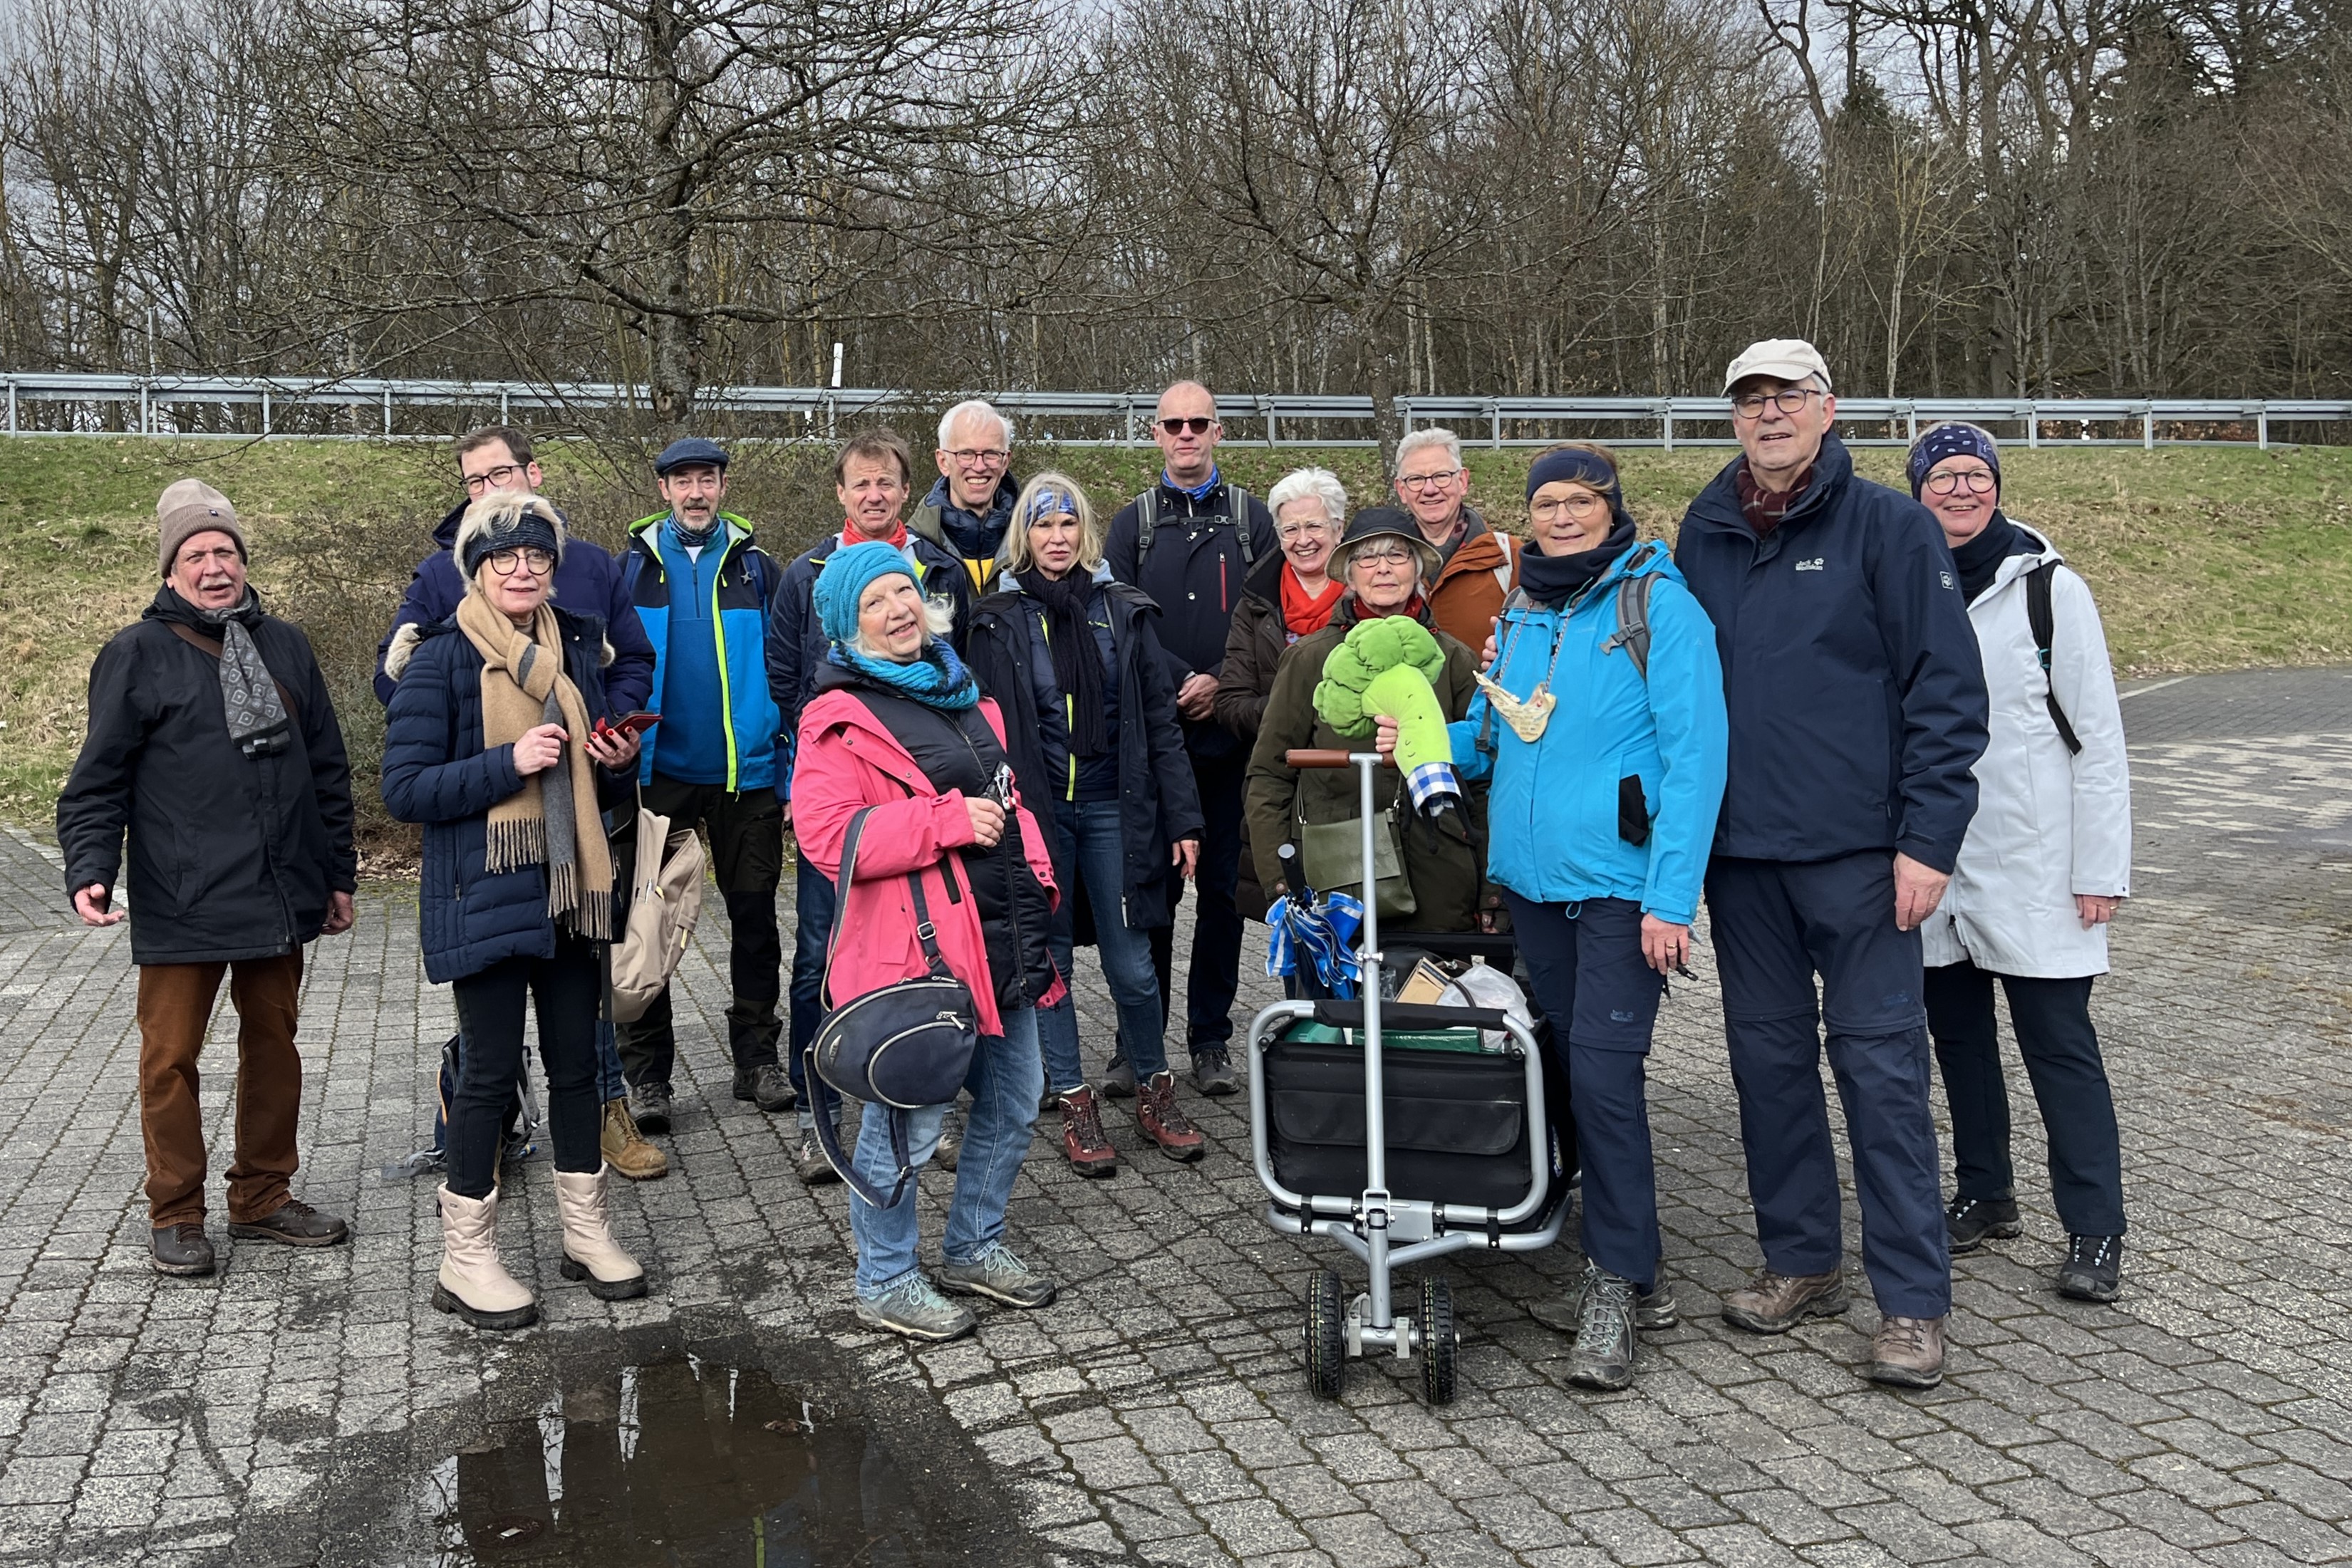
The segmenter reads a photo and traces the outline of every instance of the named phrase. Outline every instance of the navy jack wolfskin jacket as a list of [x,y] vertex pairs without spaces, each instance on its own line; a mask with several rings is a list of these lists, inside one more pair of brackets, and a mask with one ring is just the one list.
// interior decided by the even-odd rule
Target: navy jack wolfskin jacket
[[1729,726],[1727,788],[1713,849],[1720,856],[1804,862],[1872,850],[1900,852],[1937,871],[1950,873],[1978,802],[1972,769],[1988,741],[1988,698],[1979,649],[1948,549],[1933,515],[1914,499],[1857,476],[1842,441],[1825,437],[1809,487],[1777,528],[1760,539],[1743,517],[1734,479],[1746,457],[1726,467],[1688,508],[1675,549],[1675,563],[1717,629]]

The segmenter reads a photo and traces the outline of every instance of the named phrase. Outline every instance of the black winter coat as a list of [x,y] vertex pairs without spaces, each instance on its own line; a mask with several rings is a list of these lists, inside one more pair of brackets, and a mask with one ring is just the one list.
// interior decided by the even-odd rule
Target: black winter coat
[[320,936],[331,894],[356,890],[350,773],[343,741],[315,654],[299,627],[265,615],[250,633],[288,702],[294,742],[274,755],[245,756],[229,738],[217,656],[184,640],[174,624],[216,644],[221,632],[166,585],[137,622],[107,643],[90,671],[88,736],[58,801],[56,818],[68,894],[95,883],[116,887],[126,828],[132,960],[139,965],[222,962],[285,955]]
[[[1231,517],[1232,486],[1223,482],[1200,501],[1162,483],[1157,486],[1158,520],[1150,550],[1140,549],[1139,497],[1116,514],[1106,542],[1106,557],[1114,578],[1139,589],[1159,605],[1166,620],[1160,636],[1172,688],[1179,689],[1192,674],[1219,674],[1232,621],[1246,579],[1258,564],[1279,554],[1272,517],[1263,501],[1252,495],[1244,517]],[[1246,751],[1246,745],[1213,717],[1204,721],[1181,720],[1188,747],[1206,758]],[[1241,547],[1244,530],[1249,542],[1247,551]]]
[[[1119,688],[1118,766],[1123,858],[1123,919],[1131,930],[1170,925],[1181,879],[1170,862],[1174,842],[1202,836],[1203,824],[1161,647],[1153,624],[1160,612],[1150,598],[1122,583],[1100,580]],[[963,653],[983,693],[996,700],[1005,717],[1010,758],[1023,798],[1045,824],[1055,802],[1067,799],[1068,732],[1042,629],[1043,608],[1006,573],[999,590],[974,606]],[[1091,940],[1093,916],[1082,883],[1060,852],[1059,833],[1052,833],[1056,882],[1070,894],[1080,940]]]
[[1973,768],[1987,746],[1989,706],[1979,649],[1948,549],[1933,515],[1914,499],[1857,476],[1842,441],[1825,438],[1809,486],[1775,530],[1759,539],[1741,513],[1735,480],[1744,457],[1727,466],[1689,507],[1675,547],[1675,563],[1717,630],[1729,724],[1727,788],[1713,849],[1719,856],[1813,862],[1864,851],[1898,851],[1937,871],[1951,872],[1978,801]]

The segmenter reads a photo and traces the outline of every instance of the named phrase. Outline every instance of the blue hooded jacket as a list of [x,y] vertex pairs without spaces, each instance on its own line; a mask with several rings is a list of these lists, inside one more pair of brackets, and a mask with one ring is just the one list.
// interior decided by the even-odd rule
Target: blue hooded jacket
[[[717,723],[725,777],[712,779],[731,793],[772,788],[779,782],[776,745],[780,714],[771,692],[763,649],[766,624],[782,576],[772,560],[755,545],[749,523],[732,513],[721,513],[718,529],[696,576],[709,570],[709,602],[697,604],[693,624],[709,625],[712,644],[705,669],[716,676],[715,686],[682,691],[668,700],[705,704]],[[668,650],[675,579],[663,559],[661,537],[670,514],[662,513],[633,522],[624,570],[637,615],[654,649]],[[639,777],[649,783],[656,771],[663,726],[646,734]],[[649,706],[662,712],[671,670],[666,657],[656,668]]]
[[1948,549],[1933,515],[1913,498],[1857,476],[1842,441],[1825,437],[1809,486],[1777,528],[1759,539],[1741,512],[1735,480],[1744,457],[1726,467],[1687,510],[1675,560],[1717,630],[1729,725],[1727,787],[1714,848],[1718,855],[1793,862],[1819,862],[1866,851],[1897,851],[1938,872],[1951,872],[1978,801],[1972,768],[1987,745],[1989,705],[1979,651]]
[[[1642,544],[1626,552],[1598,581],[1558,612],[1513,595],[1496,626],[1497,659],[1486,676],[1520,699],[1548,680],[1558,703],[1539,739],[1526,742],[1496,713],[1484,691],[1450,731],[1456,768],[1468,780],[1487,778],[1487,873],[1490,880],[1533,902],[1567,903],[1602,897],[1632,900],[1660,920],[1687,925],[1695,918],[1725,782],[1727,724],[1714,628],[1660,545]],[[1643,575],[1654,578],[1647,605],[1651,633],[1646,680],[1616,639],[1619,584]]]

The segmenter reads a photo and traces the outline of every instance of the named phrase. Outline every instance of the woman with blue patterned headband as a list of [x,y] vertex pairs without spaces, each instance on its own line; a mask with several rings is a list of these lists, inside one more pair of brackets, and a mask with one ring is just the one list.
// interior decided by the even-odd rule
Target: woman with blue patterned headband
[[[995,591],[975,605],[966,636],[966,654],[982,686],[1010,716],[1008,747],[1024,798],[1038,803],[1046,821],[1059,882],[1075,892],[1058,912],[1049,937],[1060,973],[1069,976],[1075,946],[1089,940],[1097,946],[1119,1020],[1119,1046],[1135,1069],[1138,1131],[1169,1158],[1192,1162],[1205,1153],[1205,1140],[1177,1104],[1164,1043],[1164,1019],[1148,932],[1171,924],[1176,894],[1195,868],[1203,823],[1158,633],[1158,607],[1140,591],[1113,580],[1104,559],[1103,534],[1085,493],[1065,475],[1037,475],[1013,502]],[[1103,1127],[1097,1092],[1086,1082],[1075,1003],[1068,997],[1039,1012],[1047,1106],[1060,1106],[1063,1152],[1081,1176],[1106,1175],[1117,1167],[1117,1152]]]

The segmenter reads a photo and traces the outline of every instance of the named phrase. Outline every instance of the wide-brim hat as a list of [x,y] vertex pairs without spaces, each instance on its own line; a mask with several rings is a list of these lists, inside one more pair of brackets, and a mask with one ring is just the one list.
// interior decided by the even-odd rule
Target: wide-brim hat
[[1379,506],[1358,511],[1349,520],[1333,555],[1329,570],[1342,577],[1357,545],[1372,538],[1394,537],[1414,547],[1423,585],[1433,583],[1442,564],[1439,550],[1426,539],[1412,514],[1401,507]]

